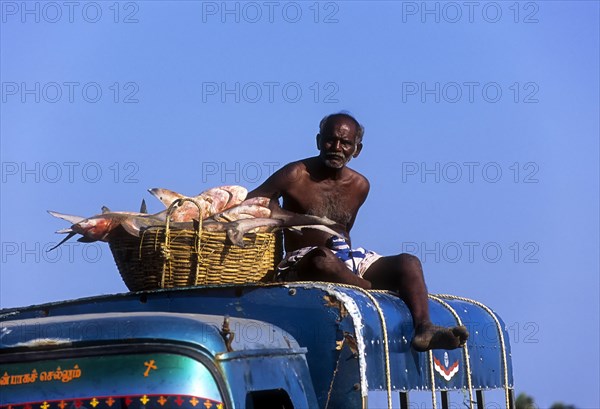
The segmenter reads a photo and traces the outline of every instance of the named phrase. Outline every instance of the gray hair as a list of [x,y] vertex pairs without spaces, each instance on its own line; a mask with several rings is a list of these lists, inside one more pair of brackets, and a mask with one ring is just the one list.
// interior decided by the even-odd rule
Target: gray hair
[[325,128],[329,120],[335,117],[342,117],[347,118],[351,120],[355,123],[357,129],[356,136],[356,144],[361,143],[364,133],[364,128],[352,115],[345,111],[342,111],[334,114],[327,115],[320,121],[319,128],[321,135],[325,130]]

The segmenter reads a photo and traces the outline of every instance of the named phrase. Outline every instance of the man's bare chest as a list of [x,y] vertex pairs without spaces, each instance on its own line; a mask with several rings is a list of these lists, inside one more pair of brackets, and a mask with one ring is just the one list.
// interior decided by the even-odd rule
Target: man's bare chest
[[290,198],[301,211],[308,214],[327,217],[344,225],[350,222],[357,212],[359,205],[357,197],[353,191],[344,186],[338,187],[322,186],[307,184],[303,188],[293,191]]

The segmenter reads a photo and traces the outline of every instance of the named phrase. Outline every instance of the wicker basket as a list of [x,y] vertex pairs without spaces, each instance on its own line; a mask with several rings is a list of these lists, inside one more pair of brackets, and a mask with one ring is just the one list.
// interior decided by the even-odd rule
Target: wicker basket
[[145,230],[139,238],[124,233],[116,235],[109,240],[109,245],[122,278],[129,290],[134,291],[212,284],[238,284],[261,281],[273,274],[274,268],[281,259],[282,251],[281,234],[267,233],[246,234],[243,240],[246,247],[242,248],[227,242],[225,232],[204,231],[197,229],[179,229],[170,227],[168,225]]

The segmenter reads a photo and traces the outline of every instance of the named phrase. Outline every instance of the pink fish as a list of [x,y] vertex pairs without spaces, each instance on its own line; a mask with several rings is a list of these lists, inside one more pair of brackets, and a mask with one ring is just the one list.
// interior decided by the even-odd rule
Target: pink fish
[[245,205],[254,205],[266,207],[270,207],[271,203],[271,199],[267,197],[252,197],[254,198],[247,199],[240,203],[240,206]]
[[210,205],[209,214],[206,216],[208,217],[221,212],[227,208],[227,205],[230,201],[232,197],[228,191],[218,188],[213,188],[205,191],[200,194],[199,197],[211,204]]
[[248,192],[246,188],[236,185],[226,185],[209,189],[202,192],[199,196],[204,198],[206,200],[211,202],[211,216],[238,205],[246,198]]
[[[148,189],[150,193],[157,198],[168,208],[177,200],[182,199],[191,199],[199,205],[204,219],[211,214],[211,203],[205,199],[201,194],[194,197],[188,197],[170,190],[161,188]],[[199,215],[198,206],[192,202],[186,201],[171,212],[171,220],[177,222],[185,222],[199,219]]]
[[[158,188],[149,189],[149,192],[156,197],[168,208],[173,202],[179,199],[192,199],[200,205],[203,219],[214,215],[239,204],[244,200],[247,194],[247,189],[241,186],[232,185],[212,188],[204,191],[198,195],[193,197],[188,197],[168,189]],[[172,213],[171,220],[175,222],[185,222],[199,219],[198,208],[194,203],[187,201],[183,203]]]
[[245,187],[237,185],[228,185],[224,186],[220,186],[219,189],[227,191],[231,196],[226,206],[223,210],[231,208],[240,204],[245,200],[248,193],[247,189]]

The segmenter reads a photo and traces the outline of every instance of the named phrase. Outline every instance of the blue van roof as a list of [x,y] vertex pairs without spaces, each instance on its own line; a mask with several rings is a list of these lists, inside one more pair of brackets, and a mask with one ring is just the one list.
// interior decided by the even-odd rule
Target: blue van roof
[[356,396],[356,403],[359,407],[369,391],[385,390],[389,391],[429,390],[433,387],[441,390],[512,388],[513,382],[509,339],[503,322],[492,310],[480,303],[451,296],[430,296],[430,310],[432,322],[439,325],[466,325],[470,333],[466,348],[449,351],[435,350],[430,353],[418,353],[410,347],[413,331],[411,314],[404,302],[391,292],[367,291],[354,287],[315,282],[303,282],[271,285],[252,284],[192,287],[104,296],[9,310],[0,311],[0,321],[49,316],[114,312],[165,312],[181,314],[211,314],[258,320],[282,329],[308,350],[306,357],[320,405],[348,404],[348,395]]
[[221,334],[224,321],[224,316],[190,313],[156,312],[123,312],[93,313],[7,320],[0,323],[0,350],[11,348],[29,348],[59,345],[71,345],[79,343],[108,343],[126,340],[130,341],[134,340],[141,341],[147,340],[178,343],[193,346],[215,356],[233,351],[245,351],[283,349],[295,351],[302,351],[295,339],[288,333],[283,330],[265,322],[250,319],[227,317],[227,324],[233,333],[241,328],[252,328],[253,337],[233,337],[230,349]]

